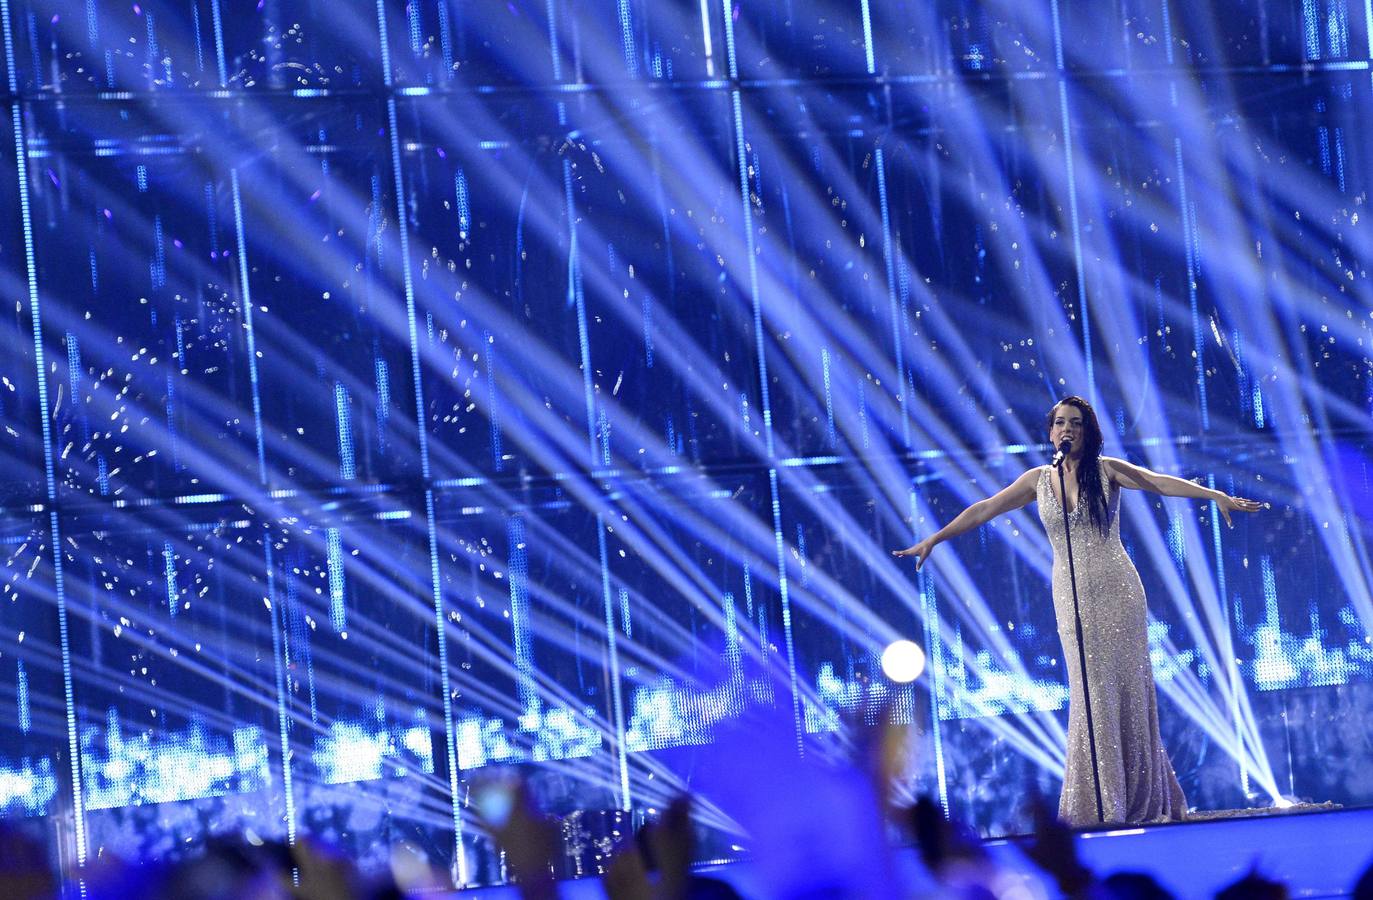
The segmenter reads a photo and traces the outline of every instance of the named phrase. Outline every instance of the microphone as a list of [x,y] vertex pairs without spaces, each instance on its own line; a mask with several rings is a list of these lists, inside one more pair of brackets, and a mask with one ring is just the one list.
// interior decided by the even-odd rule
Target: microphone
[[1051,465],[1056,468],[1060,467],[1066,457],[1071,452],[1072,446],[1072,441],[1066,438],[1058,445],[1057,450],[1052,459]]

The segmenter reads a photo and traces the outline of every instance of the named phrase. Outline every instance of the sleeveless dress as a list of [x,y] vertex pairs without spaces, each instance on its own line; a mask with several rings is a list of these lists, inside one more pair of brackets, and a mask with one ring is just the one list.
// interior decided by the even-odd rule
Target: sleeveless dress
[[1058,817],[1071,826],[1089,826],[1104,822],[1130,824],[1183,819],[1187,804],[1160,737],[1155,686],[1148,648],[1146,606],[1142,582],[1119,537],[1119,492],[1099,462],[1111,525],[1107,536],[1094,527],[1082,501],[1068,515],[1076,573],[1089,690],[1099,766],[1103,817],[1098,818],[1086,719],[1062,506],[1050,483],[1059,476],[1051,466],[1043,467],[1036,487],[1039,513],[1053,548],[1052,594],[1069,686],[1069,707],[1066,764]]

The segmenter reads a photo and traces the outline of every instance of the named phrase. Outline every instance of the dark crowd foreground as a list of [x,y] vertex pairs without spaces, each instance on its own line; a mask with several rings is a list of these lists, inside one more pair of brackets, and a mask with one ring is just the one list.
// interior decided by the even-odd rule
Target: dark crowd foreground
[[[746,897],[773,900],[924,898],[1092,898],[1096,900],[1161,900],[1175,896],[1147,871],[1152,860],[1140,860],[1136,871],[1094,872],[1081,862],[1074,832],[1056,819],[1043,799],[1033,800],[1034,830],[1019,846],[1019,862],[993,858],[971,829],[947,819],[939,805],[927,797],[903,804],[892,791],[907,758],[900,727],[854,725],[842,753],[797,753],[788,729],[771,727],[765,716],[734,727],[692,761],[694,796],[680,795],[653,821],[628,835],[605,861],[602,885],[609,900],[698,900]],[[102,857],[79,873],[86,899],[143,898],[150,900],[383,900],[451,891],[449,873],[433,870],[418,854],[393,853],[391,871],[382,877],[363,875],[354,863],[325,844],[305,839],[289,846],[248,835],[212,838],[197,857],[175,862],[130,863]],[[473,802],[474,811],[502,852],[507,874],[524,900],[556,898],[563,846],[560,821],[537,810],[527,784],[511,772],[477,775],[470,796],[500,798],[500,802]],[[43,846],[16,823],[0,826],[0,898],[50,898],[63,894]],[[749,879],[761,887],[748,894],[697,870],[699,820],[723,818],[748,835]],[[1214,895],[1221,900],[1282,900],[1297,893],[1255,868]],[[1357,900],[1373,900],[1372,865],[1348,889]],[[895,852],[902,845],[915,847],[915,855]]]
[[[759,897],[806,900],[883,897],[938,898],[1061,897],[1097,900],[1168,900],[1174,896],[1146,871],[1092,872],[1079,860],[1073,833],[1047,815],[1040,818],[1034,835],[1023,847],[1029,866],[1012,869],[995,864],[969,830],[947,820],[936,803],[924,797],[902,812],[898,830],[914,840],[921,866],[914,872],[855,872],[818,881],[797,870],[794,888],[767,892]],[[292,846],[227,837],[210,840],[200,856],[171,864],[127,864],[113,859],[90,867],[83,874],[90,900],[378,900],[430,896],[442,890],[440,873],[409,871],[405,877],[365,878],[352,863],[322,844],[305,840]],[[657,821],[640,829],[615,852],[601,881],[609,900],[726,900],[749,897],[723,881],[693,872],[694,835],[690,799],[683,795]],[[502,827],[491,829],[502,848],[521,899],[546,900],[560,896],[554,868],[561,852],[557,823],[522,804]],[[16,828],[0,828],[0,896],[9,900],[45,900],[62,896],[42,847]],[[1287,885],[1253,870],[1215,895],[1218,900],[1285,900],[1294,895]],[[1372,865],[1350,889],[1355,900],[1373,900]]]

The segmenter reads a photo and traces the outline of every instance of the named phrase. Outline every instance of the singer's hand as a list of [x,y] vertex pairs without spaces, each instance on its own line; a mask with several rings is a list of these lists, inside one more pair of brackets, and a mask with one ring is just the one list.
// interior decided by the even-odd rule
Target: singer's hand
[[893,555],[897,557],[905,557],[912,556],[916,557],[916,570],[919,571],[928,557],[935,544],[929,537],[921,542],[904,549],[892,551]]
[[1254,500],[1223,495],[1216,503],[1222,516],[1229,527],[1233,527],[1230,514],[1232,511],[1247,512],[1253,512],[1263,508],[1265,504]]

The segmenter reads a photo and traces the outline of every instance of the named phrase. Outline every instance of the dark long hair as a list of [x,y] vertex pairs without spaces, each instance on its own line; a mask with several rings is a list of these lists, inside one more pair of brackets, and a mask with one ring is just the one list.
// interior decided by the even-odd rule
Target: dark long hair
[[[1059,405],[1073,406],[1083,414],[1083,437],[1082,456],[1076,472],[1079,490],[1079,504],[1086,502],[1091,523],[1104,535],[1109,533],[1110,521],[1109,510],[1100,473],[1100,457],[1104,442],[1102,432],[1096,415],[1090,403],[1082,397],[1071,395],[1061,399],[1048,411],[1046,427],[1052,429],[1055,411]],[[1066,497],[1060,505],[1066,511]]]

